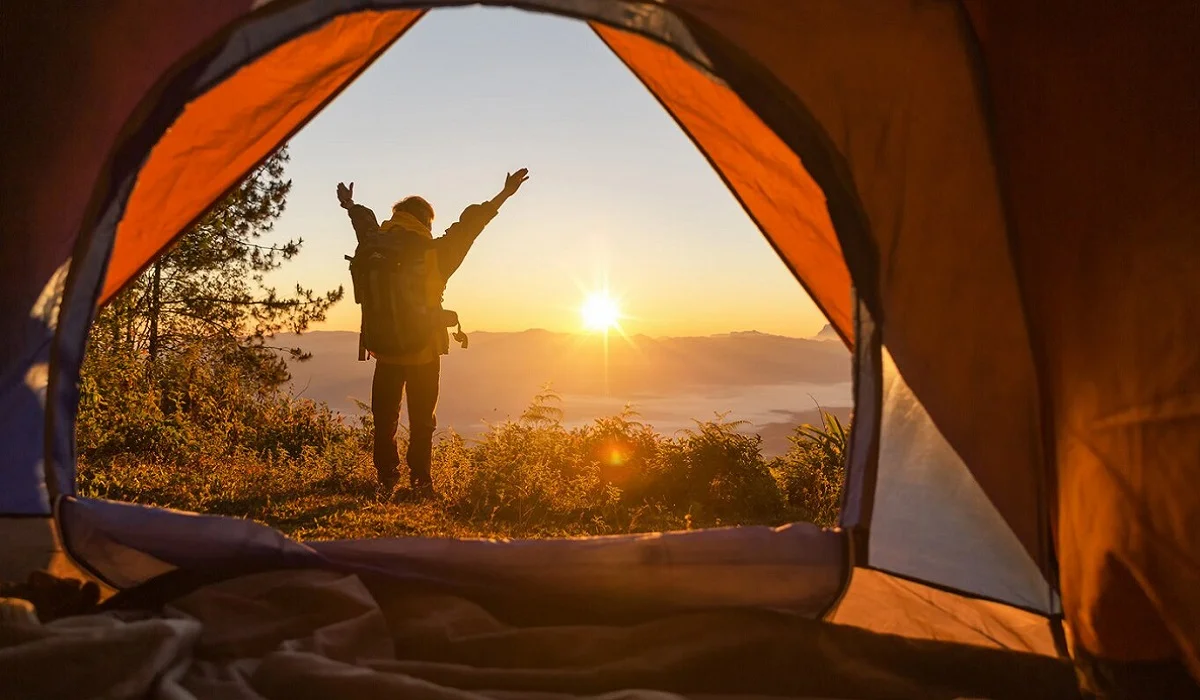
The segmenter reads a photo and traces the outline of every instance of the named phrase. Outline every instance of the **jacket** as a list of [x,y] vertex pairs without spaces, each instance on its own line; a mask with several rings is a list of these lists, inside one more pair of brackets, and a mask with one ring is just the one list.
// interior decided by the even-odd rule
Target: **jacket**
[[[355,204],[348,208],[348,212],[360,244],[372,236],[390,237],[416,234],[432,241],[432,245],[426,253],[423,266],[425,273],[424,291],[426,305],[440,310],[448,280],[459,267],[476,239],[485,227],[497,214],[498,208],[489,202],[466,207],[458,221],[447,229],[444,235],[434,238],[430,229],[425,227],[413,215],[402,212],[377,225],[374,213],[363,205]],[[376,356],[377,361],[386,364],[416,365],[431,362],[449,351],[449,334],[445,327],[440,325],[432,333],[427,345],[420,350],[397,356]]]

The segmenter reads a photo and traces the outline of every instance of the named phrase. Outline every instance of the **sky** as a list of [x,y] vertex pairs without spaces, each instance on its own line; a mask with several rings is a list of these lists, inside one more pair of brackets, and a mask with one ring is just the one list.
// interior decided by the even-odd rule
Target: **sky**
[[507,9],[469,8],[431,11],[289,143],[292,190],[273,237],[303,238],[303,251],[269,279],[284,290],[298,282],[321,292],[344,284],[348,294],[314,330],[358,330],[359,310],[349,296],[350,278],[343,256],[354,252],[354,233],[334,194],[338,181],[355,182],[355,199],[386,219],[392,203],[410,193],[426,197],[436,209],[435,236],[452,224],[465,206],[497,195],[507,172],[527,166],[531,178],[492,221],[449,283],[444,306],[457,311],[468,331],[582,330],[580,309],[587,294],[606,287],[621,309],[623,331],[658,336],[703,335],[750,330],[801,337],[815,335],[826,321],[695,147],[651,95],[582,22]]

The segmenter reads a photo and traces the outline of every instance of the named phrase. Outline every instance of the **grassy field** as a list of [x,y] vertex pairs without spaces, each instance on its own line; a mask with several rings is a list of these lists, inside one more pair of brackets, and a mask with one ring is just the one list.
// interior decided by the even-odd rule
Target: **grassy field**
[[287,460],[274,463],[253,457],[205,459],[189,467],[149,464],[123,459],[101,466],[87,465],[83,470],[82,490],[85,495],[251,519],[268,524],[298,539],[328,539],[413,536],[502,537],[517,534],[507,523],[496,523],[494,527],[458,517],[455,509],[444,503],[385,500],[376,494],[374,472],[365,453],[351,467],[335,474],[321,465]]
[[833,525],[840,499],[846,429],[828,414],[822,426],[798,426],[788,453],[765,460],[759,437],[741,432],[743,426],[716,416],[683,433],[667,436],[640,422],[632,409],[571,430],[563,426],[557,398],[551,391],[535,397],[520,419],[494,425],[481,437],[468,442],[450,430],[438,434],[432,472],[440,501],[379,497],[368,450],[373,429],[368,413],[350,421],[318,404],[279,392],[263,392],[209,366],[206,373],[188,366],[185,381],[158,371],[152,381],[126,364],[92,366],[85,372],[78,429],[80,455],[79,490],[83,495],[257,520],[302,540],[410,536],[495,537],[548,537],[658,531],[731,525],[776,524],[800,520]]
[[[162,463],[127,455],[81,465],[80,490],[83,495],[252,519],[274,527],[298,539],[325,539],[414,536],[488,537],[544,537],[657,531],[728,525],[773,524],[805,519],[832,525],[840,485],[815,474],[802,486],[796,465],[785,457],[767,462],[757,458],[756,438],[735,433],[730,426],[714,422],[699,427],[690,437],[667,439],[648,430],[642,435],[657,453],[658,465],[631,450],[622,464],[613,459],[617,439],[596,439],[596,424],[576,431],[511,423],[499,426],[477,443],[467,443],[453,433],[443,436],[435,449],[434,478],[442,498],[434,502],[411,499],[403,487],[390,499],[378,494],[368,451],[352,443],[305,450],[298,454],[259,455],[249,452],[199,457],[192,464]],[[824,503],[810,503],[803,486],[823,490]],[[706,489],[687,482],[710,466]],[[585,459],[589,441],[609,458]],[[796,496],[788,498],[789,476]],[[721,467],[741,467],[739,475]]]

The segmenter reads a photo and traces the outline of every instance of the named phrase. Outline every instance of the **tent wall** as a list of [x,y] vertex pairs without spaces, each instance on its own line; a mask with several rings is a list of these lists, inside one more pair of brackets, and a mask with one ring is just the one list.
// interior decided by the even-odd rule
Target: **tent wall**
[[[1195,329],[1199,327],[1200,192],[1200,121],[1194,89],[1200,82],[1200,13],[1186,0],[1157,5],[972,1],[969,24],[955,3],[796,2],[749,1],[736,4],[679,0],[672,5],[714,28],[801,98],[842,154],[871,226],[865,246],[841,239],[857,286],[885,329],[889,349],[912,391],[1044,572],[1057,575],[1039,504],[1051,501],[1066,612],[1085,647],[1124,661],[1181,655],[1200,678],[1200,495],[1194,486],[1200,465],[1200,349]],[[706,45],[719,72],[761,117],[760,105]],[[874,254],[877,274],[853,258],[865,249]]]
[[867,539],[874,506],[882,413],[882,344],[879,327],[861,299],[856,299],[855,328],[856,343],[854,349],[852,374],[854,411],[851,430],[845,450],[845,478],[839,518],[840,527],[853,533],[852,544],[856,552],[855,560],[861,559],[868,543]]
[[1182,655],[1194,677],[1200,678],[1200,367],[1200,100],[1200,13],[1192,0],[1147,3],[1041,2],[1037,0],[970,2],[990,83],[998,143],[1004,159],[1015,253],[1029,312],[1047,410],[1045,422],[1057,480],[1056,540],[1065,610],[1081,643],[1096,654],[1121,661]]
[[31,319],[16,310],[31,310],[39,294],[70,255],[81,228],[93,221],[106,189],[117,145],[129,136],[159,96],[175,65],[194,52],[199,52],[230,23],[250,9],[253,0],[176,2],[149,10],[137,0],[116,0],[100,5],[68,3],[6,3],[1,27],[4,48],[4,128],[0,131],[5,163],[0,179],[5,205],[0,208],[0,227],[6,243],[0,261],[6,312],[0,318],[0,364],[6,377],[19,358],[32,352],[45,338],[26,327]]
[[313,31],[275,49],[240,70],[187,107],[155,147],[140,174],[117,233],[102,296],[105,301],[141,271],[155,254],[204,214],[211,204],[237,185],[245,175],[279,147],[419,18],[420,11],[367,12],[339,16]]
[[[1052,500],[1064,606],[1080,641],[1096,654],[1125,660],[1181,654],[1200,678],[1200,423],[1200,304],[1197,132],[1197,14],[1192,0],[1152,4],[978,0],[970,2],[970,23],[957,2],[883,3],[872,0],[673,0],[663,3],[544,0],[510,4],[580,16],[653,37],[719,77],[799,159],[822,192],[852,279],[877,322],[907,386],[1043,573],[1055,575],[1041,504]],[[0,277],[5,299],[0,321],[0,438],[6,445],[0,513],[49,513],[50,496],[72,488],[74,393],[87,330],[112,249],[113,235],[144,159],[187,102],[283,39],[371,5],[402,11],[433,3],[342,0],[322,3],[183,0],[155,6],[116,0],[101,7],[71,3],[9,3],[4,6],[4,107]],[[794,270],[803,268],[797,240],[767,232]],[[134,270],[167,244],[173,232],[140,248]],[[697,103],[718,94],[708,87]]]
[[828,618],[832,622],[915,639],[928,639],[1013,650],[1055,657],[1061,653],[1051,618],[1000,603],[967,597],[867,568],[856,567],[852,570],[848,586]]
[[1050,584],[980,488],[970,471],[938,430],[896,366],[869,311],[859,303],[854,365],[855,417],[847,459],[847,478],[840,524],[849,534],[852,565],[847,589],[830,617],[833,621],[907,636],[1030,650],[1052,655],[1064,651],[1057,598]]
[[[69,3],[4,3],[0,42],[4,46],[2,151],[0,225],[4,254],[0,256],[0,339],[0,443],[6,445],[0,503],[0,513],[50,513],[49,490],[45,484],[47,440],[43,402],[55,400],[47,394],[48,385],[57,381],[51,374],[52,340],[58,325],[67,276],[80,231],[90,229],[109,194],[121,146],[144,122],[185,59],[203,53],[227,25],[251,9],[252,0],[178,1],[148,11],[144,2],[117,0],[102,5]],[[71,482],[66,471],[58,481]],[[77,337],[70,344],[81,347]]]
[[[795,132],[796,113],[809,114],[837,156],[836,173],[856,196],[866,223],[859,228],[841,214],[828,178],[805,162],[830,199],[830,211],[859,294],[886,334],[889,349],[915,394],[1040,568],[1050,571],[1051,554],[1042,509],[1044,463],[1039,430],[1040,408],[1028,335],[1009,249],[997,171],[990,140],[988,119],[966,19],[957,2],[882,3],[871,0],[817,0],[787,3],[753,0],[733,4],[696,0],[678,0],[671,5],[721,33],[721,41],[696,34],[717,70],[776,133]],[[775,123],[769,90],[752,82],[762,71],[770,74],[797,103],[787,126]]]
[[860,564],[1040,612],[1045,616],[1055,612],[1051,586],[996,510],[954,449],[947,443],[905,381],[885,347],[881,351],[881,417],[874,504],[868,532],[867,561]]

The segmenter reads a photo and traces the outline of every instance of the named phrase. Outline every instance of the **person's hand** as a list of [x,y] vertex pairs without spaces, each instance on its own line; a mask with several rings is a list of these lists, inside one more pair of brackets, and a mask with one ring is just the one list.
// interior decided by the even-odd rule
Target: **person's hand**
[[515,172],[507,174],[503,192],[507,195],[513,195],[519,188],[528,178],[528,168],[523,168]]
[[339,182],[337,188],[337,196],[342,207],[348,209],[353,203],[353,192],[354,182],[350,183],[349,187],[346,187],[344,183]]

